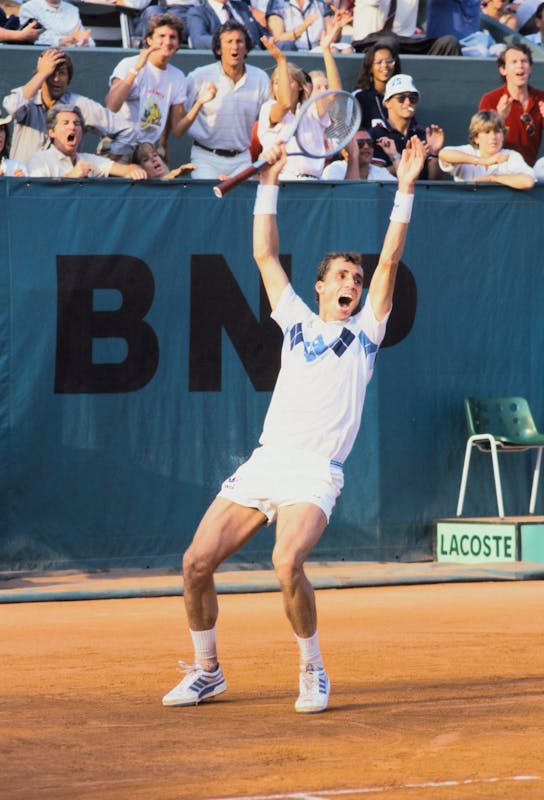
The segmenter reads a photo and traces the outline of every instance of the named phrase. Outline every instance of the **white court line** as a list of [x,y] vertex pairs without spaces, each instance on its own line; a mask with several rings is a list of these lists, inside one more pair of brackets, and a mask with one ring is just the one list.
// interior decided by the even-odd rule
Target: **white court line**
[[247,795],[236,797],[210,798],[207,800],[325,800],[333,798],[358,794],[382,794],[412,789],[422,789],[500,783],[511,781],[542,781],[542,776],[526,775],[518,775],[507,777],[494,777],[477,779],[431,781],[420,783],[411,783],[393,786],[375,786],[352,789],[324,790],[262,795]]

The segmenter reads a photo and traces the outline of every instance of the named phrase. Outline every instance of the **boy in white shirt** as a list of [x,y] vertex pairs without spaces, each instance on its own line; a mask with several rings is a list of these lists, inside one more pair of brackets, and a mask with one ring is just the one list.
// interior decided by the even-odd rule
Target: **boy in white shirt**
[[496,111],[481,111],[472,116],[469,128],[469,138],[470,144],[457,147],[445,147],[439,151],[439,166],[445,172],[451,172],[456,182],[486,182],[497,183],[517,189],[531,189],[535,182],[534,171],[515,150],[503,149],[505,130],[503,119]]

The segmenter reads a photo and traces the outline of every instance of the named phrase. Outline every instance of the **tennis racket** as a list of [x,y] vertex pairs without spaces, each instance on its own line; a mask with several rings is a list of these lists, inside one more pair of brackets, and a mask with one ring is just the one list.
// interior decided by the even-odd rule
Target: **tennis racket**
[[[291,126],[280,141],[286,143],[294,136],[301,152],[287,154],[290,155],[303,155],[313,158],[322,159],[336,154],[351,140],[359,128],[361,119],[360,105],[356,98],[348,92],[341,90],[331,90],[312,96],[300,107]],[[268,163],[266,159],[261,158],[241,172],[223,181],[213,188],[215,195],[220,198],[255,174]],[[304,121],[316,116],[321,117],[329,120],[322,137],[307,136]]]

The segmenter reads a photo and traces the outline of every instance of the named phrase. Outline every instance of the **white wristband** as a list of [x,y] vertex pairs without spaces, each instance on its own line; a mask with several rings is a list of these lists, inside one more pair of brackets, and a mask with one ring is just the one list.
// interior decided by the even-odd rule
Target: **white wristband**
[[395,222],[408,223],[410,222],[412,209],[414,198],[414,194],[404,194],[397,190],[395,197],[393,208],[390,216],[390,220]]
[[268,214],[269,215],[276,215],[277,211],[277,203],[279,188],[277,185],[268,185],[258,184],[254,209],[254,215]]

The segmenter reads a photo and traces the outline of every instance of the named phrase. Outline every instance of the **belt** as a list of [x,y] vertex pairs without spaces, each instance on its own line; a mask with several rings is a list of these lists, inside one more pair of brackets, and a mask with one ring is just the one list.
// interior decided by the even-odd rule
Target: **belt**
[[198,147],[204,150],[212,153],[217,155],[221,157],[226,157],[231,158],[241,154],[246,151],[231,150],[215,148],[211,148],[206,146],[195,140],[194,140],[193,144]]

